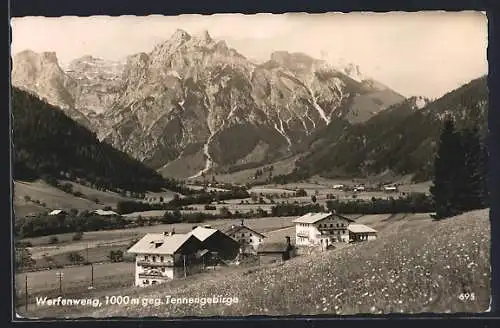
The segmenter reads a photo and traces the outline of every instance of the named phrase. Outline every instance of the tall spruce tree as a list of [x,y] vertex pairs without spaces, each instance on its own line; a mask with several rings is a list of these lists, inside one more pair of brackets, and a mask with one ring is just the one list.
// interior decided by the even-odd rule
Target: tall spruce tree
[[462,164],[464,161],[461,141],[460,136],[456,129],[454,121],[451,117],[445,118],[444,126],[442,130],[439,142],[437,154],[434,163],[434,176],[433,185],[429,188],[434,200],[436,212],[436,218],[439,219],[459,214],[461,210],[456,206],[459,199],[458,195],[455,191],[463,189],[460,175],[463,171]]
[[486,184],[485,179],[485,167],[484,148],[481,143],[478,126],[474,125],[464,129],[460,134],[462,146],[464,152],[464,156],[461,170],[456,191],[456,199],[457,208],[461,211],[468,211],[485,207],[485,188]]

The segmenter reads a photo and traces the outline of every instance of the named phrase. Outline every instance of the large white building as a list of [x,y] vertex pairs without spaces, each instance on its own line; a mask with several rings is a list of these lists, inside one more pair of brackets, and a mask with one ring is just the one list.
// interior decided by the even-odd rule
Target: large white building
[[296,237],[295,242],[296,246],[319,246],[326,247],[335,242],[349,242],[349,238],[348,225],[355,221],[335,213],[309,213],[294,220],[296,227]]
[[162,283],[166,281],[196,273],[202,270],[201,260],[198,256],[199,252],[202,248],[201,241],[192,234],[152,233],[148,233],[126,252],[136,255],[135,285],[140,287]]

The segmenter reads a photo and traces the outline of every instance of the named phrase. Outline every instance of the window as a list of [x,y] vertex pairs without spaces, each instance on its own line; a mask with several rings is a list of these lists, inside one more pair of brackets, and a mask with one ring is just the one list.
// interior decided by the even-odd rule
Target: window
[[145,280],[144,279],[143,284],[148,285],[149,284],[149,280]]
[[156,284],[158,282],[156,280],[152,280],[152,285]]
[[259,238],[259,242],[262,242],[262,240],[263,239]]
[[164,272],[165,272],[165,268],[161,268],[161,271]]
[[333,226],[333,224],[330,224],[330,228],[334,227]]
[[152,259],[153,262],[157,261],[156,260],[156,256],[153,256]]
[[336,225],[337,229],[339,226],[338,222]]
[[144,258],[145,261],[148,261],[149,260],[149,256],[147,255],[145,255]]
[[164,256],[161,256],[160,259],[161,262],[164,262]]

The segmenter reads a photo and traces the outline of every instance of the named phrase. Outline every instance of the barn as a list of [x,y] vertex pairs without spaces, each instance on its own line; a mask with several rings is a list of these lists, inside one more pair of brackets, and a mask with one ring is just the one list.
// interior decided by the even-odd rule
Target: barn
[[213,254],[217,254],[220,259],[230,261],[235,259],[238,255],[240,246],[238,242],[232,238],[225,234],[219,230],[211,228],[201,227],[195,227],[188,233],[201,241],[201,248],[209,250]]

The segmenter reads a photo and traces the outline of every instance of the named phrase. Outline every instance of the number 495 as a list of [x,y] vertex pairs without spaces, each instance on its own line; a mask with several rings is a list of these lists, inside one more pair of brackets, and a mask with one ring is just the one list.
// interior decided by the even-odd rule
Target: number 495
[[459,295],[459,299],[462,301],[474,301],[476,298],[474,293],[460,293]]

